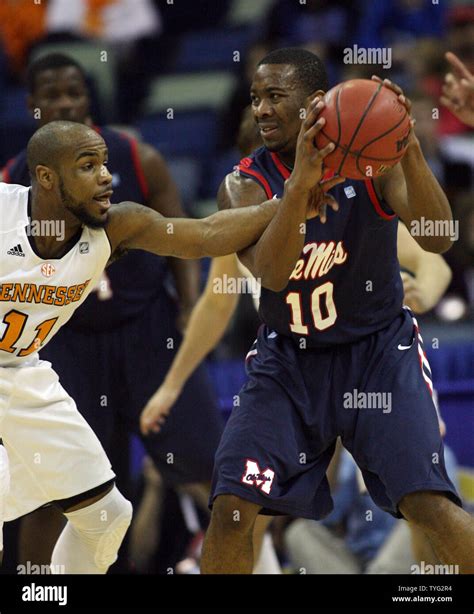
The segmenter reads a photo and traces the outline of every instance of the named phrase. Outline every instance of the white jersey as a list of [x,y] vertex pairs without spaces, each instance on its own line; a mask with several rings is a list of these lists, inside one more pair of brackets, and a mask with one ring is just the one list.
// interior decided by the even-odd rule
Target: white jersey
[[105,230],[84,226],[80,237],[63,257],[45,260],[36,254],[32,246],[35,225],[27,232],[30,223],[28,208],[30,187],[0,183],[0,367],[18,366],[37,359],[37,353],[68,320],[95,287],[111,254],[111,247]]

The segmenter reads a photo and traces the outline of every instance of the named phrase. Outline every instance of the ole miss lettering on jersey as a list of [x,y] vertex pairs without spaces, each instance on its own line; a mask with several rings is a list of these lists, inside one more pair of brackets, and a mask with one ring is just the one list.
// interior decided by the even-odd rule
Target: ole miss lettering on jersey
[[[339,204],[339,212],[328,208],[326,223],[322,225],[318,217],[306,219],[304,247],[284,290],[278,293],[262,287],[259,312],[262,319],[270,329],[284,335],[293,337],[300,347],[326,347],[336,344],[349,343],[386,327],[402,309],[403,291],[397,256],[397,218],[385,202],[378,199],[373,181],[349,180],[332,188],[329,192]],[[239,174],[258,183],[268,199],[283,196],[284,182],[292,174],[276,153],[261,147],[235,167]]]

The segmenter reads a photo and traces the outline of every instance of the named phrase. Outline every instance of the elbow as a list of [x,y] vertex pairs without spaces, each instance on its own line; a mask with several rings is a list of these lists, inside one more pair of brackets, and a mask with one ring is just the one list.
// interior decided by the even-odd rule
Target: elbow
[[263,287],[274,292],[280,292],[284,290],[288,284],[288,280],[283,283],[268,283],[262,282],[262,287]]
[[289,279],[281,276],[270,275],[265,275],[259,276],[260,285],[265,288],[274,292],[281,292],[287,287]]
[[289,278],[291,271],[289,274],[283,267],[277,267],[273,261],[265,265],[263,263],[259,266],[257,265],[252,272],[263,288],[276,292],[280,292],[286,288],[289,282]]
[[417,241],[424,251],[437,254],[441,254],[447,252],[452,246],[452,240],[449,236],[442,237],[429,237],[421,238]]

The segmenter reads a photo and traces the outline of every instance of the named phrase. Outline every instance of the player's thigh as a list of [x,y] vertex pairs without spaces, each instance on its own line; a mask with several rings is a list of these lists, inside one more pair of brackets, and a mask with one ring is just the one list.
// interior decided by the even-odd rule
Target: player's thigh
[[18,392],[11,400],[9,408],[2,422],[2,433],[10,460],[11,486],[6,501],[6,519],[12,519],[25,514],[51,501],[72,497],[102,484],[115,477],[109,461],[97,437],[77,409],[73,400],[60,385],[57,375],[46,361],[40,361],[37,366],[20,369],[16,376]]
[[232,494],[246,499],[262,506],[264,513],[278,513],[317,518],[329,512],[332,506],[325,473],[332,454],[336,437],[326,432],[326,415],[328,408],[316,407],[309,396],[296,351],[291,341],[277,338],[264,329],[260,332],[256,346],[251,350],[247,364],[248,380],[238,395],[238,400],[227,423],[216,455],[211,501],[220,494]]
[[[346,432],[343,443],[353,455],[363,473],[366,484],[373,499],[379,506],[395,515],[399,515],[398,504],[405,494],[423,490],[445,491],[454,501],[461,503],[445,469],[443,444],[440,434],[438,417],[432,395],[431,374],[418,332],[410,313],[406,311],[392,328],[380,335],[379,345],[380,357],[377,363],[369,366],[359,392],[359,407],[351,409],[353,424],[352,432]],[[377,353],[377,346],[372,347],[368,363]]]

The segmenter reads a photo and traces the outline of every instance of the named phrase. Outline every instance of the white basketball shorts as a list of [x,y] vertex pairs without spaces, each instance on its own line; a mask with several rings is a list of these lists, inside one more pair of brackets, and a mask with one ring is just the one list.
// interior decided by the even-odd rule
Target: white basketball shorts
[[74,401],[59,383],[59,378],[48,362],[36,357],[27,364],[17,367],[0,367],[0,434],[8,454],[10,467],[10,488],[4,499],[3,520],[9,521],[31,512],[49,502],[78,495],[111,480],[115,475],[100,442],[86,421],[78,411]]

